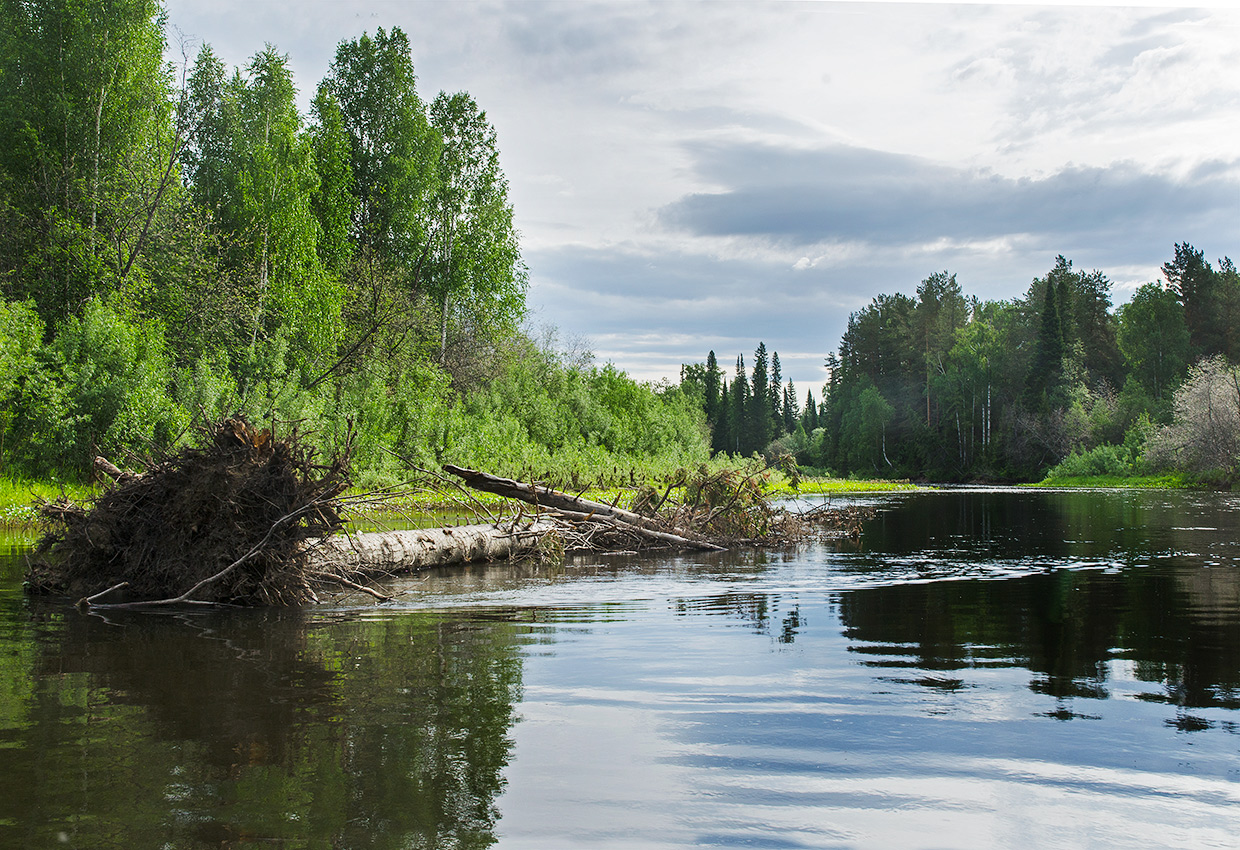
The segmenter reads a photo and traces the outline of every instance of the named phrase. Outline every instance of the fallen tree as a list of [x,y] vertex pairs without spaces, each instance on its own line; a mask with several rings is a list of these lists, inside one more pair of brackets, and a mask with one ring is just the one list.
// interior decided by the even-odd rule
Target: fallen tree
[[100,457],[95,466],[113,481],[89,508],[62,500],[41,505],[47,531],[38,546],[26,580],[29,592],[72,595],[84,606],[208,604],[293,605],[319,601],[322,591],[361,591],[386,600],[374,583],[390,576],[452,564],[583,551],[637,551],[659,548],[718,550],[737,545],[787,543],[819,536],[849,536],[859,533],[862,513],[835,510],[792,513],[772,507],[762,490],[762,469],[683,472],[661,494],[647,487],[628,508],[451,465],[444,468],[472,488],[533,505],[489,522],[445,528],[344,535],[349,448],[327,463],[319,463],[294,431],[282,440],[235,417],[208,430],[200,447],[185,448],[154,464],[143,474],[128,473]]
[[585,499],[543,486],[518,482],[486,473],[445,464],[443,470],[464,480],[466,484],[478,490],[520,500],[538,507],[551,509],[559,516],[576,523],[593,523],[612,526],[616,531],[649,541],[655,546],[710,550],[721,550],[725,547],[706,539],[697,531],[668,525],[653,518],[608,504]]
[[859,538],[862,523],[874,513],[869,508],[821,506],[802,511],[790,511],[773,505],[763,490],[766,468],[710,470],[703,466],[693,473],[682,470],[661,494],[649,487],[637,492],[631,509],[583,498],[539,484],[525,483],[448,464],[443,469],[473,489],[523,501],[562,520],[567,551],[627,548],[631,549],[678,548],[716,551],[743,545],[778,545],[814,539]]
[[534,518],[527,521],[516,520],[510,523],[488,523],[426,529],[363,533],[320,540],[309,549],[308,574],[322,588],[340,584],[381,597],[381,593],[364,584],[377,578],[465,563],[513,559],[538,554],[547,546],[547,538],[559,529],[559,524],[548,518]]

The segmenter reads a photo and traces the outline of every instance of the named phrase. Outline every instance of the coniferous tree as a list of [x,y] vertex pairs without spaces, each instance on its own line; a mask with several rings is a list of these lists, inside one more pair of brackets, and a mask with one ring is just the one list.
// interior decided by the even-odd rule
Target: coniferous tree
[[742,355],[738,355],[735,374],[731,389],[731,418],[729,424],[729,432],[732,443],[730,451],[747,455],[752,451],[750,435],[747,428],[749,411],[752,406],[748,382]]
[[811,390],[808,390],[806,399],[805,406],[801,413],[801,423],[803,428],[807,434],[811,434],[818,426],[818,406],[815,401]]
[[783,392],[782,407],[781,411],[784,429],[787,434],[795,431],[799,415],[797,405],[796,392],[793,382],[790,378]]
[[1052,280],[1046,287],[1044,303],[1041,313],[1033,363],[1026,381],[1026,402],[1030,409],[1043,413],[1062,405],[1060,393],[1063,376],[1063,362],[1064,348],[1063,331],[1058,304],[1060,287]]
[[750,391],[752,402],[746,407],[746,431],[747,443],[746,454],[764,449],[771,438],[770,388],[768,374],[768,358],[765,344],[760,342],[755,352]]
[[918,299],[913,312],[912,323],[924,369],[924,384],[925,424],[931,425],[932,407],[932,378],[945,374],[947,368],[946,359],[954,340],[955,331],[964,325],[967,318],[966,302],[954,275],[945,271],[934,274],[922,281],[917,290]]
[[721,380],[721,371],[718,366],[715,353],[712,349],[708,354],[706,362],[706,368],[704,378],[704,410],[708,423],[714,425],[718,422],[719,416]]
[[783,426],[782,403],[783,381],[780,360],[777,352],[772,351],[768,403],[769,417],[771,424],[770,438],[775,439],[787,430]]
[[734,451],[731,424],[732,417],[728,383],[722,380],[720,390],[719,405],[717,411],[717,417],[713,424],[711,448],[713,453]]
[[1190,349],[1193,359],[1210,356],[1224,351],[1226,334],[1220,323],[1221,313],[1217,277],[1209,262],[1204,260],[1204,253],[1186,242],[1175,244],[1174,260],[1162,265],[1164,276],[1170,288],[1179,298],[1182,305],[1189,334]]

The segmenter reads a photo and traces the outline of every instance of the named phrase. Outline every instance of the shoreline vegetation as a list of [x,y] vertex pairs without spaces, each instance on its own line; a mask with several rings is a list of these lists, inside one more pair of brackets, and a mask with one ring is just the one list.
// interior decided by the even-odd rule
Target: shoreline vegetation
[[[391,497],[381,496],[371,501],[373,506],[357,510],[355,520],[367,526],[380,526],[394,522],[410,522],[433,516],[458,516],[467,513],[472,502],[489,507],[503,503],[504,496],[472,491],[466,500],[461,493],[447,488],[433,490],[423,486],[402,491]],[[55,482],[38,482],[13,479],[0,474],[0,529],[35,532],[39,526],[38,504],[40,500],[52,501],[63,497],[80,504],[89,503],[104,491],[100,485],[65,485]],[[794,486],[785,474],[777,470],[768,470],[769,475],[762,492],[769,498],[848,495],[916,490],[921,486],[905,480],[847,479],[824,477],[805,477]],[[629,507],[642,490],[638,487],[590,488],[581,491],[580,495],[586,499]],[[362,491],[356,487],[345,493],[346,497],[360,497]],[[657,489],[666,486],[666,482],[655,480],[648,485]]]

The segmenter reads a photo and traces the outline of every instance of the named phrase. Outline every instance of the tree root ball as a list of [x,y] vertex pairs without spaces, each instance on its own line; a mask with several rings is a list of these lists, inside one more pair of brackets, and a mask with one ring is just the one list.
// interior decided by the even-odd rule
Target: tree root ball
[[322,466],[295,432],[283,439],[275,439],[269,430],[256,430],[241,418],[229,418],[203,431],[202,445],[184,448],[152,465],[143,475],[122,474],[87,508],[60,500],[40,506],[45,532],[36,548],[27,582],[29,592],[89,596],[125,583],[124,594],[130,601],[172,598],[243,559],[243,563],[195,593],[195,601],[277,605],[297,604],[314,599],[306,577],[306,540],[328,537],[344,525],[339,497],[349,485],[346,455]]

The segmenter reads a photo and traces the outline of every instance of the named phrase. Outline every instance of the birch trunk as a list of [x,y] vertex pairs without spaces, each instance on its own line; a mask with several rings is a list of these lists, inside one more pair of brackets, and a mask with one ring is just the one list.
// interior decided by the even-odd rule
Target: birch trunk
[[538,520],[515,528],[508,525],[481,524],[442,528],[367,533],[327,538],[316,543],[309,551],[309,571],[330,573],[341,571],[374,575],[422,571],[435,567],[472,562],[508,559],[535,551],[545,536],[558,527],[552,520]]

